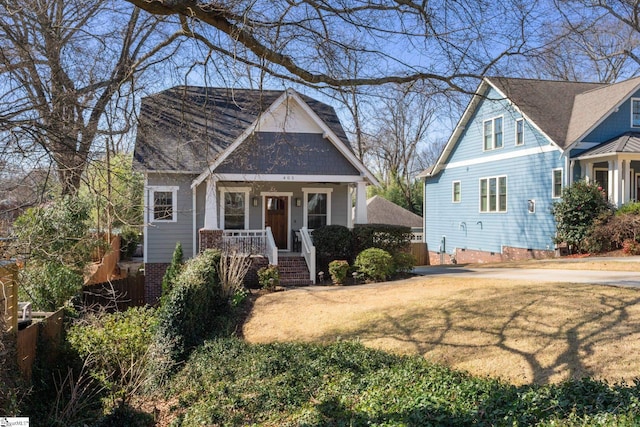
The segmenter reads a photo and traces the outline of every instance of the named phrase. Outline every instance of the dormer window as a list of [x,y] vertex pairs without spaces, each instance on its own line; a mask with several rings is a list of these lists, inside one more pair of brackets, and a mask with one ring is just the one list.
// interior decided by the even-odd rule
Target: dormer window
[[487,120],[485,120],[483,124],[483,129],[484,151],[487,151],[503,147],[503,117],[497,117]]
[[640,98],[632,98],[631,101],[631,126],[634,127],[640,127]]

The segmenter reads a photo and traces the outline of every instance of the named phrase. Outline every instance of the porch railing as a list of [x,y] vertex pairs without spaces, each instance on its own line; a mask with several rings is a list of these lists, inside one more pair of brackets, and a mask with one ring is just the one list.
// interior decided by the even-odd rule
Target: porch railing
[[241,254],[250,255],[264,254],[267,249],[267,235],[266,230],[224,230],[222,237],[222,251],[229,253],[233,252]]
[[270,265],[278,265],[278,249],[270,227],[266,227],[265,231],[265,235],[266,247],[265,246],[267,256],[269,260]]
[[301,245],[301,250],[302,254],[305,259],[310,275],[310,279],[313,284],[316,284],[316,249],[313,244],[309,230],[305,227],[300,229]]

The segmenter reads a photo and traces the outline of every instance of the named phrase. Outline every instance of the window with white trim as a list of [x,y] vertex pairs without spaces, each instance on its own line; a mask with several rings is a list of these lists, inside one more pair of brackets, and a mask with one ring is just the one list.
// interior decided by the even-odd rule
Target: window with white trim
[[452,202],[455,203],[460,203],[461,201],[461,181],[453,181],[452,184]]
[[631,98],[631,126],[634,127],[640,127],[640,98]]
[[498,176],[496,177],[480,178],[480,212],[507,212],[507,176]]
[[524,119],[520,118],[521,119],[516,119],[515,124],[515,146],[524,145]]
[[221,189],[223,202],[221,208],[222,228],[230,230],[241,230],[249,228],[249,189],[244,187],[240,188],[225,188]]
[[332,189],[328,188],[303,188],[304,198],[304,218],[303,223],[305,227],[312,230],[327,225],[331,225],[331,195]]
[[154,186],[149,188],[150,193],[149,196],[150,200],[151,222],[173,222],[177,221],[177,196],[178,186]]
[[559,198],[562,196],[563,174],[563,169],[554,169],[552,172],[552,198]]
[[484,143],[483,147],[484,151],[492,150],[503,147],[503,120],[502,116],[483,121],[483,139]]

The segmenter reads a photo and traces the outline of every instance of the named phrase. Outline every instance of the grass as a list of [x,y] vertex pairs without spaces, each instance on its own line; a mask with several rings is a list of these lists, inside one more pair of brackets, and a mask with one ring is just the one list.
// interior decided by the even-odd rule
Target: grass
[[173,426],[213,425],[302,426],[501,426],[557,425],[570,426],[592,425],[631,426],[640,423],[639,386],[610,385],[590,380],[574,381],[544,386],[516,386],[493,379],[475,377],[429,362],[418,356],[399,356],[367,348],[355,342],[338,342],[330,345],[287,343],[253,345],[232,338],[209,341],[194,353],[184,368],[166,391],[168,398],[173,404],[171,421]]
[[262,296],[256,301],[251,316],[243,327],[244,339],[254,343],[297,341],[331,343],[339,339],[358,340],[367,346],[400,354],[422,355],[427,360],[470,372],[475,375],[500,378],[515,385],[556,383],[564,380],[590,377],[611,382],[633,381],[640,370],[640,291],[635,289],[571,284],[522,282],[495,280],[472,280],[459,278],[423,277],[398,282],[354,287],[333,287],[317,290],[301,289]]

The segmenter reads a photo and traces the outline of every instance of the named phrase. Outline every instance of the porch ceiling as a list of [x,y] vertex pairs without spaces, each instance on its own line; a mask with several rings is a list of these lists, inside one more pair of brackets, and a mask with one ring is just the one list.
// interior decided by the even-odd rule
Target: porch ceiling
[[601,144],[586,151],[573,158],[576,159],[586,159],[624,153],[631,154],[640,154],[640,133],[632,132],[628,132]]

